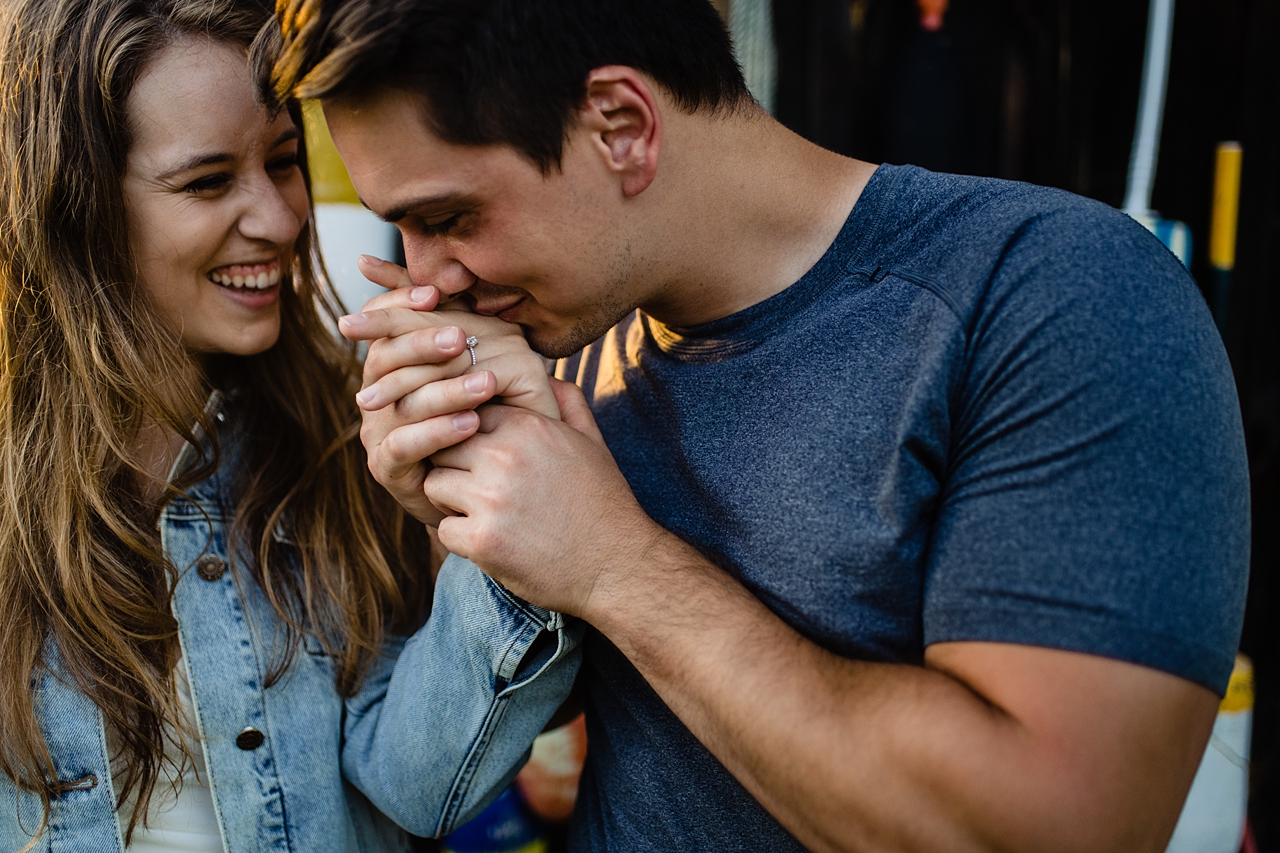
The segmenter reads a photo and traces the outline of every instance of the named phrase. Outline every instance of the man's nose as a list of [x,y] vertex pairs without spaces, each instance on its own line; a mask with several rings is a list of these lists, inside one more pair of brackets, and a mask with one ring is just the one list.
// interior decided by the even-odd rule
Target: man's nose
[[466,266],[449,252],[445,241],[435,238],[428,238],[402,232],[407,270],[413,283],[418,286],[433,285],[445,296],[452,296],[467,290],[476,282],[477,278]]

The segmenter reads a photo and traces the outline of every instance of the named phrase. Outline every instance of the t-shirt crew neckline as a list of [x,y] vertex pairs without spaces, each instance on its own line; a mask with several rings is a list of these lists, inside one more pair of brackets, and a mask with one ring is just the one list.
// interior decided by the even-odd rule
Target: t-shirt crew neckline
[[667,325],[639,311],[638,316],[654,346],[668,356],[685,361],[716,361],[748,351],[781,333],[833,284],[842,280],[857,267],[868,246],[873,245],[880,218],[883,199],[891,194],[898,170],[881,164],[872,175],[832,243],[814,265],[797,281],[772,296],[733,314],[697,326],[683,327]]

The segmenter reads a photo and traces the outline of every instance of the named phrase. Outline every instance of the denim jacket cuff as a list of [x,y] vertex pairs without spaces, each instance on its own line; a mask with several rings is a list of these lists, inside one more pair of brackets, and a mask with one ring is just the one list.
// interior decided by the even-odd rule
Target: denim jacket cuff
[[[513,623],[525,622],[524,628],[514,633],[510,647],[495,667],[499,698],[505,698],[533,682],[575,648],[582,638],[584,622],[530,603],[513,594],[499,583],[486,575],[481,576],[493,594],[495,602],[507,611],[507,617]],[[554,635],[554,642],[533,648],[544,631]]]
[[569,693],[581,661],[580,644],[586,625],[518,599],[466,560],[451,555],[438,576],[433,610],[426,626],[405,643],[389,642],[385,659],[371,671],[360,693],[348,700],[342,763],[348,779],[381,811],[414,835],[444,834],[479,811],[505,788],[528,756],[531,743]]

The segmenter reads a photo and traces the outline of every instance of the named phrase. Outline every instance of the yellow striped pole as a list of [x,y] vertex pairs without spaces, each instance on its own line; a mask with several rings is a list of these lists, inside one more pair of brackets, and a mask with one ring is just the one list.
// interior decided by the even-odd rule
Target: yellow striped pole
[[1239,142],[1223,142],[1217,146],[1209,255],[1215,278],[1213,313],[1220,330],[1225,331],[1231,276],[1235,262],[1243,152]]

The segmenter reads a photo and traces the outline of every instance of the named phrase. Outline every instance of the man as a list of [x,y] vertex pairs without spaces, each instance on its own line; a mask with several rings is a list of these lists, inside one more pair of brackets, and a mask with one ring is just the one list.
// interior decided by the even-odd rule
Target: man
[[[275,70],[279,92],[321,98],[332,134],[364,204],[403,231],[408,270],[365,262],[371,278],[405,288],[342,324],[348,337],[374,339],[361,398],[372,470],[445,542],[523,598],[589,622],[582,670],[591,746],[571,835],[575,850],[878,850],[1159,851],[1168,839],[1204,746],[1238,641],[1247,567],[1247,498],[1242,436],[1228,365],[1205,308],[1184,270],[1140,227],[1108,208],[1058,191],[856,162],[813,147],[772,121],[747,96],[723,28],[706,0],[299,0],[282,8],[283,44]],[[521,325],[534,349],[560,362],[562,422],[510,406],[474,407],[509,380],[486,373],[456,376],[471,360],[457,322],[426,312],[439,296],[466,298],[478,313]],[[482,317],[468,327],[476,350],[501,327]]]

